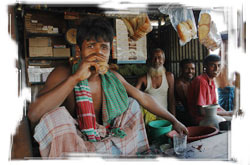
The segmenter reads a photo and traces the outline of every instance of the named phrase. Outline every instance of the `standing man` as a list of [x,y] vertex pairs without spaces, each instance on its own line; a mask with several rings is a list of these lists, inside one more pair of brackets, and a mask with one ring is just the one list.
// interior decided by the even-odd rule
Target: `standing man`
[[194,62],[190,59],[185,59],[181,61],[180,64],[181,76],[176,79],[175,84],[176,110],[176,116],[179,121],[181,121],[184,125],[189,126],[190,124],[190,116],[189,118],[187,103],[188,89],[195,74],[195,66]]
[[[38,98],[29,107],[28,116],[32,124],[36,125],[34,137],[40,145],[40,152],[42,157],[61,157],[65,156],[69,153],[75,152],[107,154],[129,156],[146,150],[149,148],[144,125],[141,115],[138,103],[151,112],[169,121],[173,124],[173,129],[180,133],[188,133],[187,128],[183,125],[163,107],[158,104],[150,95],[142,92],[131,85],[119,74],[112,70],[108,70],[106,66],[109,58],[113,39],[113,29],[109,21],[102,17],[86,17],[79,26],[77,32],[77,45],[80,56],[81,57],[77,63],[72,66],[66,65],[57,67],[52,71],[47,80],[44,87],[40,92]],[[129,96],[135,99],[129,99],[128,96]]]
[[[171,114],[175,116],[175,107],[174,86],[174,77],[172,73],[171,72],[167,72],[165,68],[164,69],[165,58],[165,54],[162,49],[158,48],[157,48],[153,50],[152,55],[150,62],[150,68],[147,74],[139,78],[139,79],[136,86],[137,89],[141,89],[143,87],[147,88],[144,91],[150,95],[163,107],[170,112],[171,112]],[[146,122],[146,124],[151,121],[157,119],[157,116],[154,115],[150,113],[146,110],[144,110],[145,113],[144,118]]]
[[[187,101],[189,112],[191,117],[192,125],[199,125],[200,121],[204,119],[204,114],[201,107],[204,105],[215,104],[217,104],[216,93],[216,89],[215,85],[214,80],[219,74],[221,69],[221,60],[220,56],[214,55],[207,55],[203,62],[204,69],[205,67],[205,72],[199,76],[198,76],[192,81],[190,87],[189,85]],[[217,114],[223,116],[232,116],[233,114],[232,112],[228,112],[224,110],[224,109],[220,107],[217,111]]]
[[234,87],[233,81],[229,79],[228,70],[228,65],[227,67],[228,61],[228,34],[223,34],[221,35],[222,39],[222,45],[220,50],[220,54],[222,61],[222,65],[220,74],[215,78],[215,81],[218,88],[218,101],[219,105],[225,109],[227,111],[232,111],[234,107],[235,85]]

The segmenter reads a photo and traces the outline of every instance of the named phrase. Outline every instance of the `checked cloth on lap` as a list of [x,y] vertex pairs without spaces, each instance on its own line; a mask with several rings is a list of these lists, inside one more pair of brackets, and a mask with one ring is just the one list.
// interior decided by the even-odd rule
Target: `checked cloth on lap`
[[144,152],[150,148],[148,142],[145,128],[139,104],[133,99],[129,99],[129,108],[123,113],[120,116],[116,117],[113,124],[115,127],[119,127],[123,129],[127,135],[123,138],[115,137],[111,136],[97,142],[86,141],[82,139],[82,135],[75,125],[79,124],[74,120],[65,107],[60,107],[53,110],[45,114],[41,119],[39,123],[35,128],[35,132],[34,136],[35,140],[39,143],[39,147],[40,151],[42,157],[62,157],[69,156],[68,153],[95,153],[103,155],[124,156],[134,156],[138,153]]
[[[102,88],[104,92],[104,98],[102,112],[102,120],[104,126],[108,126],[114,118],[122,114],[128,107],[128,98],[127,93],[125,88],[115,75],[109,71],[107,73],[101,76],[102,84]],[[89,141],[93,142],[101,140],[99,135],[96,129],[96,119],[95,114],[92,97],[90,89],[88,85],[88,80],[83,80],[78,83],[74,88],[76,97],[77,107],[77,115],[79,126],[81,132],[87,135]],[[80,61],[73,65],[73,73],[76,71],[79,65]]]

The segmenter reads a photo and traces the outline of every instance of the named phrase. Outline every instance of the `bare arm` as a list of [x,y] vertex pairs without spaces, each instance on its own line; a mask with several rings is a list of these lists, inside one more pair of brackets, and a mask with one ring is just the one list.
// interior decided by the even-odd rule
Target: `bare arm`
[[80,81],[88,78],[91,74],[89,67],[94,66],[98,67],[96,63],[92,61],[96,59],[103,60],[103,59],[104,58],[93,55],[94,56],[90,56],[83,60],[84,62],[81,63],[77,71],[72,76],[71,73],[71,69],[67,66],[62,66],[55,68],[48,78],[43,89],[39,92],[39,95],[35,102],[31,103],[29,107],[28,114],[28,116],[30,120],[33,124],[37,123],[44,114],[48,112],[61,105],[73,90],[74,86]]
[[176,118],[163,107],[156,102],[154,98],[147,94],[139,90],[131,85],[119,74],[115,72],[114,73],[122,83],[126,89],[129,96],[130,96],[137,100],[139,103],[141,105],[152,113],[165,119],[169,121],[173,124],[173,128],[178,132],[180,133],[184,132],[184,133],[188,134],[188,132],[185,126],[179,122]]
[[46,113],[55,108],[60,106],[64,101],[73,89],[76,83],[77,83],[75,79],[70,76],[69,75],[69,71],[64,67],[58,67],[54,69],[54,70],[49,76],[46,82],[44,87],[39,93],[38,97],[35,102],[34,102],[30,104],[28,112],[28,116],[32,123],[35,123],[40,120],[41,117]]
[[217,115],[224,116],[231,116],[229,117],[233,116],[233,111],[227,111],[221,107],[218,108],[221,110],[217,110]]
[[175,104],[174,88],[174,77],[172,73],[168,72],[167,71],[166,75],[169,86],[168,93],[168,106],[170,111],[174,116],[176,115]]

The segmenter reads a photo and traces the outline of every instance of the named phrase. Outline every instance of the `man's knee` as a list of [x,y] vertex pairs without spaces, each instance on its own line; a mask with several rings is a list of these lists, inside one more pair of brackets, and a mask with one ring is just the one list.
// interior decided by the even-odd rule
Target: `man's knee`
[[[72,129],[68,129],[72,132],[72,130],[75,130],[75,120],[72,117],[68,111],[65,107],[59,107],[47,113],[43,116],[38,124],[35,128],[35,135],[36,135],[40,133],[44,134],[48,134],[52,131],[59,130],[65,127],[70,128]],[[75,132],[77,131],[73,131]]]

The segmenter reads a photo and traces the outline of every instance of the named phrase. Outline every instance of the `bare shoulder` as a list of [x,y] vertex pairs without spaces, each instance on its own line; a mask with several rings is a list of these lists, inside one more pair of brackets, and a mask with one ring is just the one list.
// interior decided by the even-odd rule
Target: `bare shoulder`
[[180,85],[182,82],[181,78],[179,77],[175,79],[175,85]]
[[174,76],[172,72],[170,72],[166,71],[166,76],[168,77],[172,77],[173,79]]
[[110,70],[111,72],[115,74],[115,75],[121,82],[125,87],[127,89],[128,86],[132,86],[133,85],[129,84],[123,76],[117,72],[113,70]]
[[127,93],[130,97],[132,97],[136,99],[140,99],[139,98],[141,95],[141,91],[126,81],[124,77],[118,73],[114,71],[110,71],[115,74],[117,78],[118,78],[125,88]]
[[122,75],[115,71],[114,70],[110,70],[119,80],[123,82],[124,81],[126,81]]
[[59,65],[61,66],[57,66],[51,73],[48,78],[48,81],[56,81],[54,80],[62,81],[68,77],[70,74],[71,76],[71,70],[72,70],[70,66],[71,65]]
[[62,65],[55,67],[55,68],[49,75],[42,90],[38,93],[41,94],[45,93],[59,84],[68,78],[71,74],[71,67],[72,66],[64,64],[66,65]]
[[174,82],[174,77],[173,73],[169,72],[166,72],[166,76],[167,80],[172,82],[173,80]]

